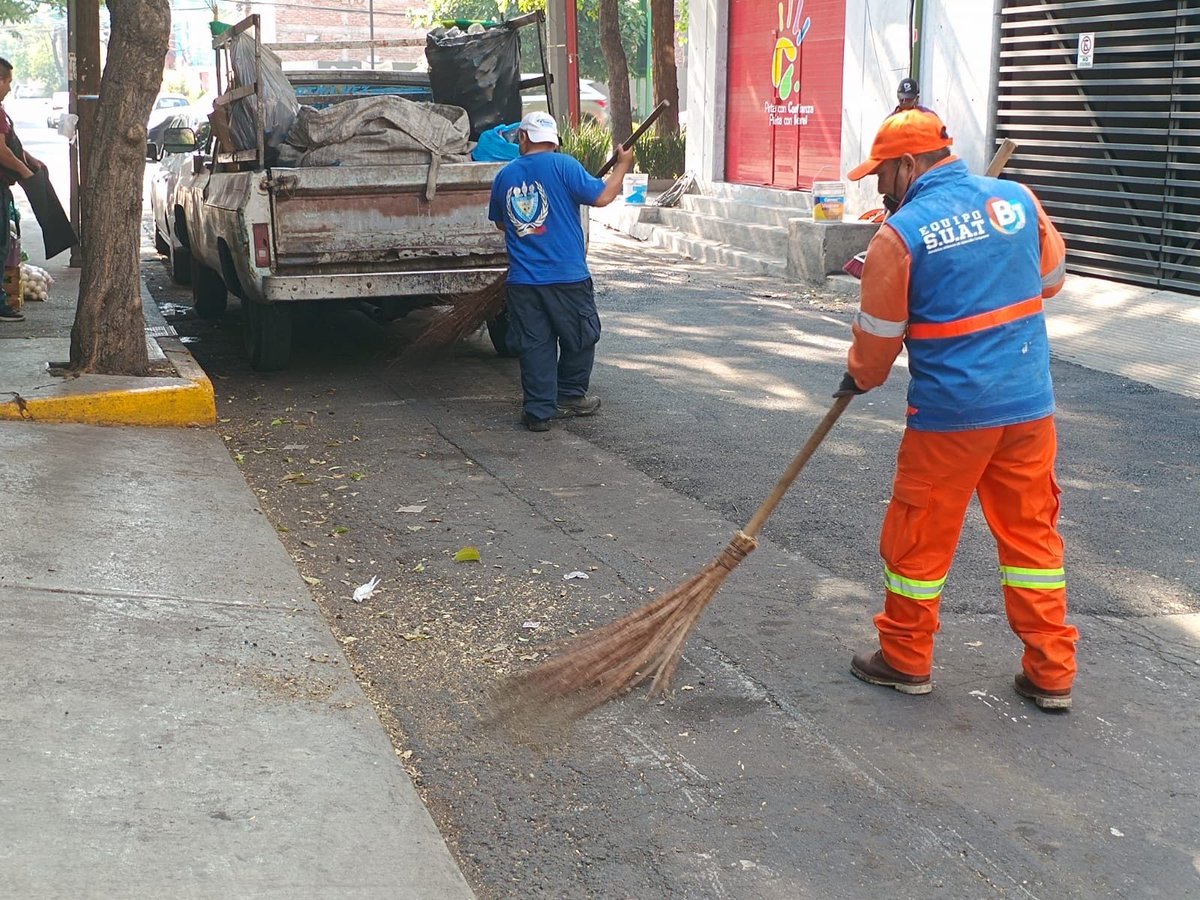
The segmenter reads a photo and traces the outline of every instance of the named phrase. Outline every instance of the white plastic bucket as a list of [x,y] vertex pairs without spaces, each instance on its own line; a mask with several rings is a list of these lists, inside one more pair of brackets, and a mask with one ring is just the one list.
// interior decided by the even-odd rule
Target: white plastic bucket
[[623,199],[625,203],[630,204],[644,205],[647,199],[649,174],[626,174],[623,179]]
[[818,181],[813,183],[813,221],[838,222],[842,220],[845,206],[846,192],[845,182],[840,181]]

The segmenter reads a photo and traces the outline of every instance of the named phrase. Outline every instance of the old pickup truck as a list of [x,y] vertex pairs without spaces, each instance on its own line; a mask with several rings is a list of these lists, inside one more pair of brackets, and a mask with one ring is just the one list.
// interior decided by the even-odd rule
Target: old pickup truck
[[[293,312],[300,303],[356,303],[384,322],[417,309],[490,288],[507,271],[503,236],[487,218],[490,186],[501,164],[477,162],[440,162],[431,178],[431,164],[269,166],[260,127],[257,149],[225,152],[215,145],[196,152],[190,171],[182,173],[172,195],[174,233],[189,263],[195,311],[206,318],[223,315],[229,293],[241,300],[245,348],[255,370],[266,371],[284,368],[291,358]],[[362,72],[378,93],[412,94],[412,73]],[[232,87],[217,100],[218,105],[256,94],[261,125],[263,86],[260,82]],[[258,28],[257,16],[250,16],[213,40],[218,51],[239,32]],[[185,132],[169,134],[167,151],[180,152],[194,136]],[[304,79],[290,71],[287,76],[294,86]],[[315,95],[297,91],[301,105]]]

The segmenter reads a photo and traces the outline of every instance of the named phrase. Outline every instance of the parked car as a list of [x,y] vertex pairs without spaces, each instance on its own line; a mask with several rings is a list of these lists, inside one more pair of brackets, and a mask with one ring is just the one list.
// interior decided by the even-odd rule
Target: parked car
[[46,122],[47,127],[52,128],[58,128],[60,124],[62,116],[67,112],[69,104],[69,92],[65,91],[53,92]]
[[161,129],[165,122],[186,111],[191,105],[191,101],[186,95],[170,93],[161,93],[156,98],[152,107],[147,124],[147,130]]
[[[608,119],[608,98],[606,88],[598,82],[580,78],[580,107],[581,121],[591,120],[602,126],[607,125]],[[544,89],[538,88],[522,94],[522,113],[548,109]],[[565,117],[566,110],[555,110],[559,117]],[[522,79],[540,77],[536,75],[523,74]]]
[[192,171],[194,154],[207,137],[208,124],[203,125],[203,131],[192,131],[188,110],[184,109],[163,122],[159,129],[159,141],[147,140],[147,160],[159,163],[150,180],[150,203],[154,228],[155,245],[158,252],[166,257],[170,277],[176,284],[189,284],[191,279],[191,255],[177,238],[175,215],[175,190],[181,175]]

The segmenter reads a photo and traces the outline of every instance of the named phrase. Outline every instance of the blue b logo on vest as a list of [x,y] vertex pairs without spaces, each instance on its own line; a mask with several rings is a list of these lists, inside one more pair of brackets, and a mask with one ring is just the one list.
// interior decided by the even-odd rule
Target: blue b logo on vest
[[531,186],[524,182],[509,189],[506,196],[506,205],[509,218],[518,236],[523,237],[533,234],[538,234],[544,231],[544,223],[549,213],[549,202],[545,190],[541,184],[535,181]]
[[990,223],[995,230],[1003,234],[1010,235],[1016,234],[1025,226],[1027,219],[1024,207],[1020,202],[993,197],[987,201],[986,206]]

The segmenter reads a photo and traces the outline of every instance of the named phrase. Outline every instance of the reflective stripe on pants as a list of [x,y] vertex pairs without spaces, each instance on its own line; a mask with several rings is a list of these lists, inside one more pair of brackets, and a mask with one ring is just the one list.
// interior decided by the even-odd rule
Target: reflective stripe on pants
[[885,610],[875,618],[885,659],[899,671],[914,675],[927,675],[932,668],[934,635],[938,631],[941,588],[948,574],[971,495],[977,492],[986,520],[997,542],[1006,610],[1010,626],[1024,644],[1023,670],[1036,685],[1049,690],[1069,689],[1076,671],[1075,651],[1079,631],[1066,623],[1066,594],[1062,540],[1058,533],[1059,491],[1053,472],[1056,447],[1054,420],[1049,417],[1030,423],[960,432],[926,432],[907,429],[900,445],[893,495],[883,525],[880,548],[885,564]]

